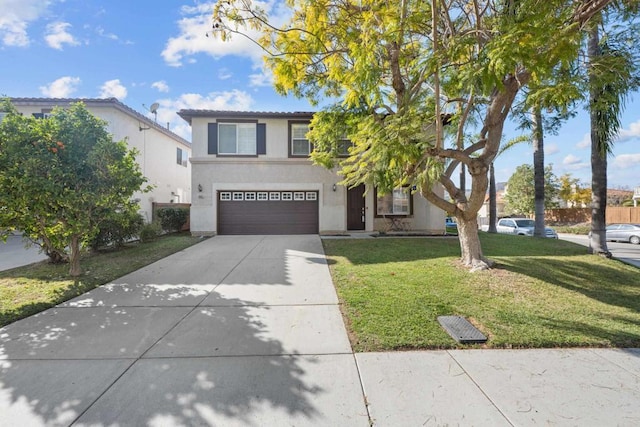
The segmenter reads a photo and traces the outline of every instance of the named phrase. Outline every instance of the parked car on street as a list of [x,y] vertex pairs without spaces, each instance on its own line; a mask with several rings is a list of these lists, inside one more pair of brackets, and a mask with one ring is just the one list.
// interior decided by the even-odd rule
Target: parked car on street
[[[535,222],[533,219],[517,218],[502,218],[497,222],[496,227],[498,233],[511,234],[529,236],[533,236],[535,226]],[[558,239],[558,236],[555,230],[549,227],[545,227],[545,237]]]
[[613,241],[628,242],[634,244],[640,244],[640,224],[611,224],[606,227],[606,241]]

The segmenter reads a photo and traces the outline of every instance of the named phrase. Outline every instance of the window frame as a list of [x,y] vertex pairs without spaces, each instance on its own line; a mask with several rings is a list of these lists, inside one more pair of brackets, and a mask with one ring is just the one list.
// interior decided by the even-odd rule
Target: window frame
[[[349,153],[348,149],[355,146],[355,145],[351,140],[345,137],[338,140],[337,149],[338,147],[337,152],[336,154],[338,158],[348,158],[350,154]],[[343,148],[347,148],[344,151]]]
[[[258,138],[258,120],[232,120],[220,119],[216,121],[217,125],[217,151],[216,155],[224,157],[258,157],[258,152],[257,142]],[[253,150],[252,153],[238,153],[238,125],[253,125],[254,133],[254,138],[251,146]],[[235,153],[225,152],[221,152],[221,137],[220,133],[223,126],[228,126],[232,125],[236,126],[236,130]]]
[[[392,217],[412,217],[414,210],[414,196],[411,191],[411,187],[407,186],[403,186],[395,189],[391,192],[383,196],[379,196],[376,187],[374,197],[374,212],[376,218]],[[403,190],[407,194],[408,204],[408,212],[396,213],[393,208],[395,206],[394,193],[398,190]],[[379,200],[383,198],[389,197],[390,196],[392,197],[391,201],[392,211],[389,213],[379,213]]]
[[[307,125],[307,134],[310,130],[310,120],[288,120],[288,156],[291,158],[308,158],[311,153],[312,153],[314,148],[312,142],[307,138],[303,139],[308,142],[308,153],[304,154],[294,154],[293,146],[294,142],[294,135],[293,130],[294,126],[301,125]],[[296,140],[300,140],[300,138],[296,138]]]
[[186,150],[185,150],[180,147],[176,147],[176,163],[181,166],[186,167],[187,167],[188,158],[188,154]]

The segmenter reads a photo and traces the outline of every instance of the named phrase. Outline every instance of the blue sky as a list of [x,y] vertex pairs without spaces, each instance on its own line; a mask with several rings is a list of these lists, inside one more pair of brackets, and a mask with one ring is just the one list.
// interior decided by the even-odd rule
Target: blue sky
[[[142,113],[154,102],[159,102],[158,121],[164,124],[169,122],[172,130],[190,140],[190,128],[174,113],[182,108],[195,108],[270,111],[313,111],[307,101],[280,97],[271,88],[269,75],[262,70],[261,51],[245,39],[238,37],[226,43],[204,36],[210,25],[212,3],[185,0],[159,3],[146,0],[87,1],[83,0],[0,0],[0,94],[15,97],[114,97]],[[590,180],[588,115],[582,110],[578,117],[565,124],[558,135],[548,135],[546,139],[545,163],[552,163],[555,174],[570,173],[587,184]],[[640,187],[640,94],[634,94],[625,111],[621,133],[609,162],[609,187]],[[497,181],[506,181],[516,167],[524,163],[533,163],[531,146],[524,144],[507,152],[495,162]],[[267,0],[266,5],[275,21],[282,22],[286,19],[286,10],[271,5],[276,0]],[[508,125],[504,137],[510,138],[519,134]]]

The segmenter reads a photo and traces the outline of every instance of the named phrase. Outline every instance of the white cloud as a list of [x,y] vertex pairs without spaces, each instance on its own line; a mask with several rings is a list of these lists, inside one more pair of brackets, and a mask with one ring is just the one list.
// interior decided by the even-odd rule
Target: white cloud
[[[177,23],[179,30],[179,36],[169,38],[163,51],[162,56],[168,65],[179,67],[187,57],[201,53],[207,54],[215,58],[231,55],[246,57],[252,60],[255,67],[261,67],[264,51],[250,39],[256,40],[260,37],[260,33],[254,30],[246,30],[247,37],[235,33],[230,40],[223,41],[218,37],[207,36],[211,31],[211,15],[215,2],[198,4],[196,7],[183,6],[181,12],[183,16]],[[255,1],[254,5],[263,9],[269,16],[269,22],[277,27],[285,22],[291,14],[290,10],[276,2],[265,2]]]
[[163,80],[159,81],[157,81],[153,83],[152,83],[151,87],[156,89],[160,92],[167,93],[165,92],[169,92],[169,87],[165,81]]
[[49,85],[39,87],[42,94],[48,97],[59,98],[66,98],[76,91],[82,80],[78,77],[74,77],[66,76],[58,79],[50,83]]
[[0,0],[0,38],[3,45],[10,46],[25,47],[29,45],[30,41],[27,31],[28,24],[40,18],[47,10],[52,1],[45,0]]
[[556,154],[556,153],[560,152],[560,149],[558,145],[554,143],[550,144],[546,144],[544,148],[544,150],[545,154],[550,155]]
[[581,149],[590,148],[591,144],[591,138],[590,134],[586,133],[583,137],[576,145],[576,147]]
[[249,75],[249,82],[250,86],[255,87],[260,87],[271,86],[273,83],[273,75],[271,71],[263,69],[258,73]]
[[96,34],[101,37],[110,40],[116,41],[122,44],[129,45],[134,44],[132,41],[128,40],[123,40],[117,35],[113,33],[108,33],[103,27],[99,26],[95,29]]
[[73,46],[81,44],[66,30],[71,27],[71,24],[64,22],[55,22],[47,25],[46,29],[46,33],[45,39],[48,45],[52,48],[59,50],[63,50],[63,44],[67,44]]
[[640,153],[636,153],[632,154],[625,154],[617,155],[613,161],[613,165],[617,168],[624,169],[634,168],[640,166]]
[[562,164],[566,170],[576,170],[591,166],[589,162],[585,162],[581,159],[573,154],[569,154],[563,159]]
[[168,122],[172,131],[186,139],[191,141],[191,129],[188,123],[181,118],[176,113],[182,109],[200,109],[223,110],[233,110],[237,111],[246,110],[250,110],[254,102],[253,98],[246,92],[238,90],[221,92],[214,92],[204,96],[197,94],[190,93],[182,95],[176,99],[162,99],[158,101],[160,105],[157,114],[158,122],[164,125]]
[[218,71],[218,78],[221,80],[226,80],[232,77],[233,77],[233,75],[231,71],[226,68],[220,68]]
[[109,98],[114,97],[119,100],[123,100],[127,95],[127,89],[121,84],[119,79],[115,79],[113,80],[107,81],[101,86],[100,98]]
[[624,142],[628,140],[636,138],[640,138],[640,120],[637,121],[630,124],[628,129],[620,129],[617,138],[617,142]]

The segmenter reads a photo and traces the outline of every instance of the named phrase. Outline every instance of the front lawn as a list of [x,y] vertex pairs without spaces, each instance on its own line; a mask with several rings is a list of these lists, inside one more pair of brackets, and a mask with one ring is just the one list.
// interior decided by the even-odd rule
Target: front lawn
[[126,274],[199,242],[198,238],[192,237],[187,233],[166,235],[146,244],[132,243],[119,250],[88,255],[82,259],[81,265],[84,272],[80,278],[74,280],[68,276],[69,264],[52,265],[45,261],[0,272],[0,327],[12,322],[44,310],[88,291],[102,284],[108,283]]
[[588,255],[585,247],[559,240],[481,233],[484,253],[499,264],[490,271],[470,273],[459,263],[459,244],[456,237],[428,238],[386,238],[355,240],[327,240],[323,241],[352,342],[355,351],[450,348],[462,347],[441,328],[436,319],[440,315],[458,315],[466,317],[490,339],[485,346],[500,348],[589,346],[640,347],[640,269],[616,261]]

